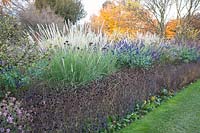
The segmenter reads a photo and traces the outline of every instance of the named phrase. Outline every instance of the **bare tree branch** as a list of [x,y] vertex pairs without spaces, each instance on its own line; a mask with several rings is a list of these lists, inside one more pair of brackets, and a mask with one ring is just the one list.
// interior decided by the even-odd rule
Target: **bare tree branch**
[[172,1],[170,0],[144,0],[144,5],[147,10],[148,8],[148,10],[152,15],[155,19],[158,25],[157,27],[160,38],[164,38],[165,36],[166,25],[168,18],[169,13],[172,5]]

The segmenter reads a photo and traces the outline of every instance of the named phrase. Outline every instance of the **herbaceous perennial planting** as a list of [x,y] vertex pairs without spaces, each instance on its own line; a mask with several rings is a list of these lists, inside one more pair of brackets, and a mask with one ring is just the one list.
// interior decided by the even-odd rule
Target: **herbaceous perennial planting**
[[[133,40],[127,39],[125,38],[119,41],[112,41],[100,31],[98,33],[94,33],[89,25],[73,25],[70,23],[66,23],[61,31],[56,25],[38,25],[38,30],[36,31],[31,29],[27,37],[30,48],[35,48],[32,50],[27,50],[26,53],[21,60],[24,60],[25,64],[20,61],[20,66],[13,64],[4,65],[6,57],[5,53],[1,53],[0,67],[1,73],[1,84],[3,88],[20,88],[26,85],[31,80],[38,80],[50,82],[54,84],[60,83],[72,85],[84,84],[92,80],[97,79],[116,71],[121,68],[126,67],[147,69],[157,64],[168,63],[191,62],[199,59],[199,47],[192,47],[186,44],[180,43],[177,45],[172,42],[163,42],[159,43],[158,37],[147,34],[144,39],[141,34],[138,34],[138,38]],[[19,49],[25,48],[26,51],[26,45],[19,45]],[[5,38],[3,42],[5,42],[12,46],[10,42]],[[31,62],[26,63],[26,58],[30,58]],[[9,27],[7,24],[5,30],[9,31]],[[5,18],[6,22],[10,19]],[[18,37],[16,33],[15,38]],[[2,49],[3,47],[4,43],[2,43]],[[12,39],[12,36],[8,37]],[[30,54],[31,56],[26,56]]]
[[[140,37],[132,40],[125,38],[118,41],[112,41],[105,35],[102,32],[94,33],[89,26],[73,25],[67,22],[61,31],[56,25],[38,25],[38,31],[30,30],[30,33],[23,32],[20,28],[16,28],[16,25],[12,19],[6,17],[1,20],[0,27],[3,28],[0,41],[0,80],[1,94],[0,98],[4,100],[1,103],[0,118],[2,122],[0,124],[0,132],[23,131],[28,129],[23,123],[31,121],[30,115],[20,107],[20,103],[16,101],[14,97],[8,98],[5,92],[9,91],[13,92],[20,89],[25,88],[34,81],[39,82],[47,82],[56,85],[82,85],[88,83],[93,80],[99,79],[105,76],[125,67],[141,69],[148,69],[153,66],[165,63],[183,63],[195,62],[199,60],[199,47],[190,45],[187,43],[179,43],[179,45],[170,41],[166,42],[158,42],[158,38],[145,36],[145,38]],[[19,112],[24,113],[23,117]]]
[[44,59],[42,63],[46,62],[45,68],[39,70],[44,70],[42,76],[43,80],[53,82],[54,84],[60,82],[60,83],[73,85],[78,84],[83,84],[95,79],[101,78],[103,76],[111,73],[121,68],[125,67],[138,68],[142,68],[147,69],[157,64],[168,63],[178,63],[183,62],[187,63],[189,62],[196,61],[199,57],[199,51],[197,47],[193,47],[183,43],[178,45],[170,41],[166,42],[160,42],[160,44],[154,34],[153,36],[147,35],[145,41],[145,38],[138,37],[138,39],[131,40],[125,38],[119,41],[111,41],[107,36],[100,32],[95,34],[88,25],[83,26],[68,24],[66,23],[62,31],[58,29],[56,25],[45,25],[47,26],[40,25],[38,26],[39,32],[30,31],[33,39],[36,38],[36,42],[40,47],[41,52],[47,53],[48,59]]

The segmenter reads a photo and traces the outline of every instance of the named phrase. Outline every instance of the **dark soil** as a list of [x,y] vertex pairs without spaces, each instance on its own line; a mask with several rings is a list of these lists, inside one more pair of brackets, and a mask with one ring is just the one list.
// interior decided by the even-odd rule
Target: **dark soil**
[[59,132],[76,133],[84,132],[85,128],[86,132],[93,132],[106,126],[106,121],[109,116],[121,116],[121,117],[134,110],[136,103],[140,102],[146,99],[151,95],[154,95],[160,92],[163,88],[167,88],[172,91],[176,91],[180,88],[189,83],[199,78],[200,76],[200,63],[190,63],[188,64],[171,65],[157,66],[149,70],[133,69],[123,69],[115,73],[100,80],[94,81],[87,85],[76,88],[68,87],[64,88],[61,92],[61,88],[50,88],[46,85],[42,84],[38,84],[26,91],[20,94],[20,96],[24,102],[24,107],[29,109],[33,109],[36,113],[34,116],[34,120],[32,124],[32,128],[34,132]]

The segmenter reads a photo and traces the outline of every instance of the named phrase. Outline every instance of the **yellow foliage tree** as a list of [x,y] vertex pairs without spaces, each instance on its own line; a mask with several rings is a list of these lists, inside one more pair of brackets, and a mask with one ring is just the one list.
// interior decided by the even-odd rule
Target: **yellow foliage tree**
[[[148,25],[147,21],[143,21],[139,18],[138,13],[139,11],[141,14],[141,10],[139,2],[131,0],[129,0],[129,1],[123,4],[119,2],[117,4],[114,0],[114,2],[108,2],[104,4],[102,10],[101,8],[99,16],[95,16],[91,17],[91,24],[94,29],[98,29],[97,28],[102,26],[103,27],[103,31],[108,35],[112,36],[114,34],[123,35],[127,35],[131,37],[135,37],[138,32],[143,33],[148,32],[146,31],[152,32],[154,31],[150,30],[152,31],[149,31],[149,23]],[[148,13],[143,10],[143,15],[146,15],[146,17],[150,17],[148,14]]]
[[177,31],[180,26],[180,20],[174,19],[172,20],[171,20],[167,23],[166,28],[166,33],[165,34],[167,39],[173,39],[176,35]]
[[[200,20],[197,14],[196,16],[192,16],[191,21],[192,22],[188,23],[187,28],[184,32],[184,35],[187,40],[193,40],[198,39],[200,35],[199,36],[200,32]],[[181,21],[184,21],[184,19],[180,20],[174,19],[175,20],[171,20],[167,23],[166,28],[166,38],[169,39],[174,39],[176,37],[181,38],[178,36],[183,35],[178,32],[180,32],[180,28],[184,26],[185,25],[181,25]]]

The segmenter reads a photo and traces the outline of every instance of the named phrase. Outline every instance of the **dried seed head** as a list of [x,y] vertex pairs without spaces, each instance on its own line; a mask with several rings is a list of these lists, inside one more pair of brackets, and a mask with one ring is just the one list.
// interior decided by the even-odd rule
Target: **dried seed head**
[[90,46],[94,43],[92,42],[90,42],[89,45]]
[[106,50],[108,48],[104,47],[103,46],[102,50]]

